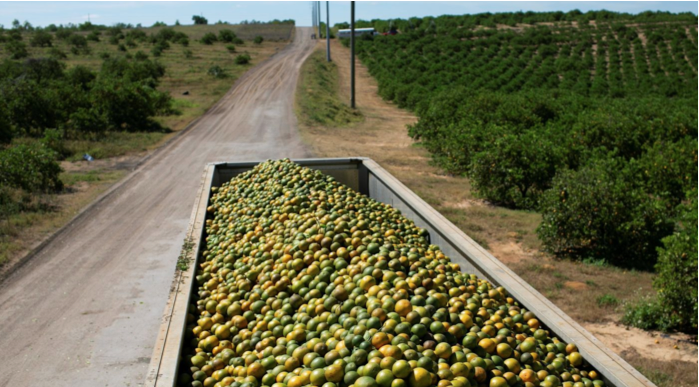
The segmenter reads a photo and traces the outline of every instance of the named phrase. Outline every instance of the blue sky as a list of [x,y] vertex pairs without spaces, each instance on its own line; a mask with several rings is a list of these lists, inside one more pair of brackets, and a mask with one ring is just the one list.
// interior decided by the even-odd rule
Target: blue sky
[[[173,25],[177,19],[183,24],[191,24],[192,14],[203,14],[211,23],[220,20],[236,23],[242,20],[296,19],[298,25],[311,25],[311,2],[254,1],[250,2],[235,1],[229,2],[176,2],[172,1],[158,2],[114,2],[86,1],[82,2],[0,2],[0,24],[9,27],[14,19],[29,22],[37,26],[52,24],[82,23],[87,20],[89,14],[94,23],[110,25],[119,22],[150,25],[159,20]],[[571,1],[561,2],[518,2],[514,1],[492,2],[479,1],[473,2],[384,2],[369,1],[356,3],[356,19],[388,18],[400,18],[488,12],[533,11],[566,11],[577,9],[583,11],[604,9],[614,11],[636,13],[648,10],[658,10],[674,12],[692,12],[697,15],[698,2],[630,1],[590,2]],[[349,1],[330,2],[330,24],[349,20]],[[325,1],[321,6],[325,14]]]

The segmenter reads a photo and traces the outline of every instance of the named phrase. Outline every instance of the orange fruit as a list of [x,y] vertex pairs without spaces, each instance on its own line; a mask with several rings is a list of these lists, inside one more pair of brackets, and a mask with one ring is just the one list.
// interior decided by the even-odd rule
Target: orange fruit
[[383,332],[379,332],[373,335],[371,342],[372,344],[376,349],[378,349],[388,344],[389,344],[390,340],[387,334]]
[[409,313],[412,311],[412,304],[407,299],[403,299],[398,301],[395,306],[395,312],[399,314],[401,317],[405,317]]
[[536,372],[530,369],[524,369],[519,373],[519,377],[521,378],[523,382],[536,383],[538,383],[539,380],[537,375]]
[[403,360],[397,360],[393,365],[391,369],[395,377],[403,379],[408,377],[409,376],[411,371],[411,367],[409,363],[407,361]]
[[413,369],[409,377],[408,383],[410,387],[429,387],[432,382],[432,377],[430,373],[425,369],[420,367],[416,367],[418,368]]
[[486,338],[479,341],[478,345],[482,348],[488,353],[490,354],[494,353],[496,349],[496,345],[494,341],[491,339]]
[[489,385],[491,387],[504,387],[508,386],[507,380],[504,378],[498,376],[491,379]]

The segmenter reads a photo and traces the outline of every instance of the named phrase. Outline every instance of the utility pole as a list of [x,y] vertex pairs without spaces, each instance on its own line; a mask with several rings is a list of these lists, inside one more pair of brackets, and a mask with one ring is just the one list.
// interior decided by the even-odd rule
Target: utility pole
[[318,39],[322,38],[321,37],[321,25],[322,17],[320,1],[317,1],[317,8],[318,26]]
[[355,33],[355,1],[351,1],[351,20],[350,27],[351,31],[350,40],[351,62],[350,64],[351,80],[351,85],[350,90],[351,94],[350,99],[352,109],[356,108],[355,97]]
[[326,1],[326,41],[327,61],[331,63],[330,43],[330,39],[329,18],[329,1]]

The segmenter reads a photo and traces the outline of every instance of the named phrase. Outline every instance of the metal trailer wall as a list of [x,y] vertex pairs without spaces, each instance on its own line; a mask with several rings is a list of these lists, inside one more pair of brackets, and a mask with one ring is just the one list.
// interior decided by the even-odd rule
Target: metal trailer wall
[[[615,387],[650,387],[655,385],[606,347],[601,342],[469,237],[371,159],[365,158],[346,158],[342,159],[316,159],[294,160],[300,165],[319,170],[351,188],[381,202],[399,209],[404,215],[429,232],[432,244],[438,245],[445,254],[465,272],[475,274],[505,288],[522,305],[533,312],[541,322],[557,336],[566,342],[575,343],[583,357],[601,374],[607,385]],[[260,162],[240,162],[236,163],[214,163],[206,166],[201,185],[192,214],[188,235],[194,245],[193,261],[187,271],[179,271],[176,275],[163,317],[160,331],[154,350],[146,380],[145,386],[175,386],[186,323],[187,308],[194,289],[194,278],[198,259],[205,248],[205,223],[211,187],[219,186],[239,174],[252,168]]]

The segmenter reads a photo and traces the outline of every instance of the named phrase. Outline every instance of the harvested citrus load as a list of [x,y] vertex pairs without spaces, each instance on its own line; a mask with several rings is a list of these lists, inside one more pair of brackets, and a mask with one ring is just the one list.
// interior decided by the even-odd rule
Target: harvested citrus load
[[213,190],[208,212],[206,245],[197,274],[198,293],[190,306],[188,338],[179,381],[181,385],[252,387],[353,387],[604,386],[598,374],[585,365],[575,345],[563,343],[542,326],[533,314],[509,297],[505,289],[460,271],[436,246],[428,244],[427,233],[395,209],[355,192],[320,172],[298,166],[289,160],[264,162]]

